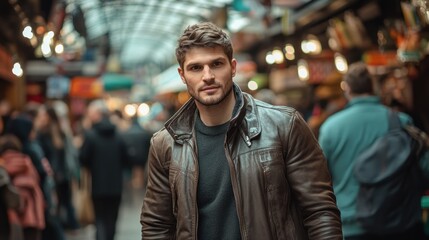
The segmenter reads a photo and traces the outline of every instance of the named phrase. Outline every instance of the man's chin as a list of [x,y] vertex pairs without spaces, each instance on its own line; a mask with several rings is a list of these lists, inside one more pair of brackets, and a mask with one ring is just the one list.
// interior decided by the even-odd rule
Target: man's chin
[[215,96],[209,96],[205,97],[195,98],[196,101],[202,105],[207,106],[213,106],[217,105],[222,102],[223,98]]
[[198,98],[194,97],[195,100],[200,104],[206,106],[215,106],[221,104],[231,93],[232,87],[231,90],[224,94],[219,93],[211,95],[203,95],[202,97],[200,94]]
[[209,100],[205,99],[203,100],[201,99],[196,99],[201,105],[208,106],[213,106],[217,105],[222,101],[220,101],[217,99],[207,99]]

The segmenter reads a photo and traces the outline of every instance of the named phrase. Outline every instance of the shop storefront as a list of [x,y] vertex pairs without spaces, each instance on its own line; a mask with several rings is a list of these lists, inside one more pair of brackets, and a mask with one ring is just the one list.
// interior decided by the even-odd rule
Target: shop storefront
[[[426,11],[425,1],[398,1],[379,0],[377,1],[316,1],[305,8],[294,12],[286,12],[282,19],[282,25],[276,34],[247,49],[252,55],[260,72],[267,72],[270,76],[270,83],[268,87],[289,99],[288,104],[296,107],[306,114],[320,111],[320,103],[323,109],[330,105],[325,102],[338,101],[338,106],[343,106],[341,84],[341,79],[350,64],[357,61],[362,61],[367,63],[376,81],[377,90],[386,105],[399,108],[403,111],[410,113],[421,128],[429,131],[429,114],[428,105],[423,97],[429,95],[429,89],[426,80],[428,76],[426,55],[428,51],[428,27],[429,21]],[[297,79],[304,83],[302,87],[286,86]],[[301,100],[297,100],[297,96],[301,96]]]

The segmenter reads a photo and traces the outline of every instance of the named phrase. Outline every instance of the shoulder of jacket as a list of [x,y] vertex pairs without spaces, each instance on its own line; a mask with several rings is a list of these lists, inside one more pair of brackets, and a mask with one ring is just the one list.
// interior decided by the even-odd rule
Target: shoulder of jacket
[[291,116],[297,113],[297,111],[295,108],[288,106],[273,105],[259,100],[255,99],[255,104],[259,112],[273,113],[284,114]]
[[151,142],[158,143],[160,144],[161,143],[169,139],[173,140],[172,136],[171,135],[165,127],[162,128],[154,133],[151,138]]
[[92,137],[96,135],[97,134],[95,130],[96,129],[91,128],[85,131],[84,132],[84,136],[87,137]]

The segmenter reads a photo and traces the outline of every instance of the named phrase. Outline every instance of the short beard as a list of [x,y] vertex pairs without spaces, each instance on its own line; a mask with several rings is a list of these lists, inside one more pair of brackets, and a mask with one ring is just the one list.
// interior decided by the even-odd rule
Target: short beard
[[207,106],[212,106],[217,105],[224,101],[231,93],[233,89],[233,83],[231,86],[225,94],[224,96],[223,96],[219,99],[215,101],[210,101],[212,99],[208,99],[210,100],[208,101],[204,101],[196,96],[193,96],[191,95],[196,101],[202,105]]

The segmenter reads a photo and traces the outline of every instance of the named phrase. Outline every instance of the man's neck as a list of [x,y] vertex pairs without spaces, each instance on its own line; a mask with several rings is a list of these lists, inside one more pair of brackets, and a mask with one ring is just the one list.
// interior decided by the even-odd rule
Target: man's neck
[[199,111],[202,122],[207,126],[215,126],[223,124],[227,122],[231,119],[233,110],[236,102],[234,91],[230,91],[232,92],[219,104],[210,106],[206,106],[201,104],[196,101],[196,105]]
[[349,101],[353,99],[361,97],[374,96],[374,94],[366,93],[359,94],[353,93],[349,93],[348,92],[347,97]]

